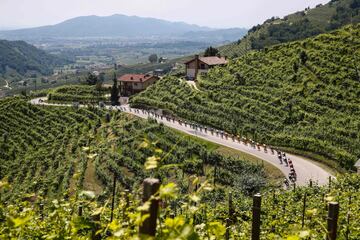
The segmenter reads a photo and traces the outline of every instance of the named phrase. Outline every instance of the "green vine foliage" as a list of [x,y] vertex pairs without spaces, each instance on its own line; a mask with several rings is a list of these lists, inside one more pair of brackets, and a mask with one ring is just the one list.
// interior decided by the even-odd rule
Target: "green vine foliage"
[[[252,204],[251,196],[258,191],[262,194],[261,239],[323,239],[326,234],[327,205],[330,200],[340,202],[339,239],[359,239],[359,198],[360,178],[356,175],[342,175],[329,186],[319,187],[314,183],[313,187],[298,188],[294,191],[285,191],[278,187],[267,186],[263,167],[241,160],[226,157],[207,150],[205,146],[183,136],[151,120],[143,120],[130,115],[114,111],[110,113],[100,108],[45,107],[32,105],[22,98],[7,98],[0,101],[1,137],[0,145],[1,153],[0,210],[0,239],[149,239],[145,236],[139,236],[139,227],[146,218],[141,212],[148,209],[149,202],[141,203],[142,190],[141,183],[147,177],[159,178],[162,184],[159,191],[150,198],[160,200],[160,206],[155,239],[224,239],[228,233],[230,239],[249,239],[251,234]],[[118,187],[115,196],[114,220],[110,222],[112,185],[115,174]],[[307,194],[304,228],[302,228],[302,199]],[[229,192],[232,192],[232,206],[229,210]],[[214,166],[218,171],[214,179]]]
[[164,109],[168,114],[176,115],[182,118],[220,129],[268,144],[280,147],[286,147],[317,154],[336,161],[343,168],[352,169],[354,163],[360,156],[360,101],[360,67],[359,63],[360,55],[360,24],[347,26],[336,31],[300,41],[279,45],[259,51],[253,51],[228,64],[227,67],[220,67],[210,70],[208,74],[200,77],[198,83],[199,90],[194,89],[183,80],[172,77],[165,78],[138,95],[131,98],[131,105],[135,107]]
[[85,85],[71,85],[67,86],[62,86],[51,91],[47,94],[49,102],[60,102],[65,103],[63,102],[71,103],[76,102],[90,104],[90,103],[97,104],[101,101],[106,102],[110,101],[110,89],[102,86],[98,87]]
[[[139,198],[139,188],[126,195],[119,191],[116,197],[114,215],[114,220],[110,222],[110,209],[108,200],[102,203],[95,201],[95,193],[87,191],[83,191],[66,199],[39,199],[34,202],[25,201],[20,199],[11,204],[0,203],[0,239],[150,239],[145,236],[139,236],[138,227],[147,217],[140,214],[150,206],[146,203],[142,204]],[[338,223],[338,239],[359,239],[360,235],[358,218],[360,217],[358,209],[360,196],[359,185],[360,179],[358,175],[346,175],[339,178],[329,186],[322,187],[316,186],[298,188],[294,191],[270,190],[262,192],[261,229],[261,239],[324,239],[326,235],[327,204],[336,200],[340,205],[340,211]],[[224,239],[228,231],[229,239],[250,239],[251,233],[252,204],[251,199],[241,194],[233,194],[233,205],[230,216],[229,205],[224,201],[208,203],[205,198],[218,194],[218,190],[209,183],[198,178],[190,183],[193,187],[201,183],[198,189],[185,194],[181,193],[177,184],[171,183],[163,184],[153,198],[162,201],[157,222],[157,233],[154,239]],[[6,182],[2,181],[0,187],[2,193],[11,191],[11,185]],[[303,198],[306,193],[307,197],[304,218],[304,227],[302,227]],[[80,215],[78,207],[83,208]],[[44,208],[40,208],[40,203],[44,204]]]
[[[251,163],[242,159],[226,157],[218,153],[209,151],[206,146],[151,120],[147,121],[118,111],[108,112],[99,108],[43,107],[32,105],[23,99],[15,98],[8,98],[0,102],[1,111],[0,116],[1,125],[0,130],[1,168],[0,179],[6,178],[13,187],[12,191],[2,195],[3,200],[12,200],[23,198],[25,194],[33,194],[44,197],[61,197],[65,194],[70,195],[75,194],[76,190],[84,187],[97,193],[99,201],[105,199],[111,190],[114,173],[118,182],[125,188],[134,189],[147,177],[157,177],[163,182],[172,180],[178,183],[182,192],[188,192],[189,177],[194,176],[205,178],[214,178],[214,165],[219,169],[216,178],[218,184],[230,187],[238,186],[246,194],[252,194],[265,186],[267,181],[263,166]],[[255,179],[251,184],[247,183],[249,178]]]

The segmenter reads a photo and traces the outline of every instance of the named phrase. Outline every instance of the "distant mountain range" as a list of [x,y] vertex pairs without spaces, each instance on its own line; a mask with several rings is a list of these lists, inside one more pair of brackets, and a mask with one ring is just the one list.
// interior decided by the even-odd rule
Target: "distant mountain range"
[[[131,38],[164,37],[181,38],[195,36],[195,38],[202,39],[216,38],[231,41],[237,39],[246,33],[246,29],[214,29],[207,27],[203,27],[182,22],[173,22],[152,18],[146,18],[134,16],[129,16],[116,14],[111,16],[104,17],[94,16],[86,16],[74,18],[55,25],[32,28],[7,31],[0,31],[0,38],[15,40],[44,39],[45,38],[93,38],[114,37]],[[210,32],[216,31],[216,35]]]

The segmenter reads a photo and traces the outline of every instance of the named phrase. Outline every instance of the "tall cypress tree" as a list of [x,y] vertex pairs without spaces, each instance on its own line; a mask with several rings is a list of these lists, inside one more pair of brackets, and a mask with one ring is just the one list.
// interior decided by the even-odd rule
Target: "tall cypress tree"
[[111,91],[111,103],[114,107],[115,106],[119,105],[119,90],[117,80],[116,73],[114,73],[113,84]]

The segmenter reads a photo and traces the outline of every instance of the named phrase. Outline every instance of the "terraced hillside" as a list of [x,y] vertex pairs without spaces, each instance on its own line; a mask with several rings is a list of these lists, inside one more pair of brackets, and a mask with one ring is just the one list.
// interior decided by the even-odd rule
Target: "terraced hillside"
[[[241,135],[268,144],[300,150],[317,154],[336,161],[343,167],[350,169],[360,156],[360,67],[359,63],[360,55],[360,25],[357,24],[326,34],[304,40],[276,46],[260,51],[254,51],[247,54],[235,61],[229,63],[227,67],[214,69],[200,79],[198,85],[200,91],[193,89],[186,83],[176,78],[165,78],[130,100],[133,107],[147,107],[165,109],[172,114],[207,125],[224,129],[229,132]],[[319,160],[324,158],[317,156]]]
[[92,103],[97,104],[101,101],[106,102],[110,100],[110,89],[103,87],[98,88],[94,86],[84,85],[66,85],[48,91],[48,100],[52,102],[64,102],[71,103],[75,102],[84,103]]
[[310,10],[310,8],[288,15],[281,19],[274,17],[265,21],[263,24],[255,26],[249,30],[248,34],[237,42],[223,46],[219,48],[220,52],[223,56],[234,57],[239,57],[253,49],[262,49],[276,44],[299,40],[340,28],[351,23],[360,23],[360,0],[331,0],[330,2],[324,5],[320,4]]
[[214,166],[217,166],[216,182],[221,186],[233,187],[245,193],[251,193],[265,186],[267,180],[262,166],[238,159],[224,156],[211,151],[203,144],[190,139],[154,122],[144,120],[119,112],[108,113],[100,109],[79,109],[64,107],[38,107],[18,98],[9,98],[0,101],[0,163],[0,179],[6,179],[13,186],[12,191],[0,195],[3,201],[21,199],[31,196],[51,198],[66,195],[70,196],[84,189],[94,191],[100,200],[107,196],[112,185],[114,173],[118,181],[124,188],[137,189],[139,183],[148,176],[156,176],[165,183],[171,179],[179,184],[182,191],[186,192],[188,188],[189,176],[196,176],[210,180],[214,178]]

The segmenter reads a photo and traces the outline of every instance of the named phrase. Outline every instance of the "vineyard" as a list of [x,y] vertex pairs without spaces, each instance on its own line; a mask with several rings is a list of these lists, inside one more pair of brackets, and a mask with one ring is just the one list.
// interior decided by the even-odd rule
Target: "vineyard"
[[358,59],[360,59],[360,25],[354,25],[326,34],[321,35],[301,41],[280,45],[260,51],[248,53],[236,61],[230,62],[226,68],[214,68],[207,75],[200,78],[198,84],[200,91],[195,91],[186,83],[182,80],[170,77],[164,79],[130,100],[132,106],[142,108],[156,108],[163,109],[171,114],[212,127],[220,128],[231,133],[253,139],[259,142],[295,150],[305,154],[311,153],[319,155],[318,159],[336,168],[335,161],[343,168],[352,169],[354,162],[360,157],[360,101],[360,67]]
[[360,23],[360,7],[359,0],[335,0],[325,4],[320,4],[313,8],[307,8],[303,11],[299,11],[281,18],[273,17],[258,25],[250,29],[245,37],[236,42],[222,46],[219,48],[221,55],[236,58],[242,56],[251,50],[256,49],[263,49],[277,44],[290,42],[296,40],[300,40],[343,27],[349,23]]
[[101,101],[106,102],[110,100],[110,89],[103,87],[99,87],[84,85],[71,85],[59,87],[49,91],[48,96],[48,100],[51,102],[66,102],[71,103],[75,102],[82,103],[91,103],[96,104]]
[[[222,239],[257,240],[360,240],[360,174],[353,174],[354,164],[360,157],[360,47],[359,0],[333,0],[329,3],[290,15],[282,19],[272,18],[250,30],[248,35],[238,42],[218,48],[221,54],[233,57],[225,67],[216,67],[198,77],[195,88],[179,76],[181,69],[166,76],[140,93],[130,97],[130,106],[109,106],[111,89],[103,86],[71,85],[31,93],[32,100],[24,95],[0,99],[0,240],[25,239],[101,239],[218,240]],[[286,157],[282,150],[326,163],[326,173],[332,169],[339,173],[336,177],[327,174],[320,185],[313,180],[297,179],[293,162],[311,177],[319,177],[322,169],[314,164],[302,165]],[[277,166],[269,164],[277,161],[290,169],[289,182]],[[237,148],[217,145],[227,141]],[[245,153],[242,143],[254,150]],[[170,66],[174,60],[156,66]],[[350,22],[354,24],[329,32]],[[122,66],[117,72],[132,70]]]
[[[64,194],[73,195],[78,189],[93,190],[98,196],[99,200],[108,195],[115,174],[119,183],[125,188],[136,189],[143,179],[150,176],[158,177],[163,183],[171,179],[181,186],[181,191],[186,192],[188,188],[189,176],[197,176],[203,179],[214,179],[220,186],[234,187],[246,194],[251,194],[266,186],[267,177],[262,166],[248,161],[225,156],[210,150],[203,144],[186,136],[178,134],[154,121],[146,121],[118,111],[109,113],[97,108],[80,109],[61,107],[40,107],[29,104],[25,100],[17,98],[1,100],[1,112],[0,119],[2,123],[0,131],[1,138],[0,147],[2,154],[0,158],[1,163],[0,179],[6,179],[13,187],[12,191],[1,196],[4,201],[20,199],[26,194],[34,194],[34,197],[58,197]],[[154,164],[158,166],[157,170],[145,171],[144,165],[151,169]]]
[[[360,239],[359,213],[360,179],[358,175],[344,175],[322,187],[310,182],[308,187],[298,187],[285,191],[276,186],[269,186],[262,166],[218,154],[192,138],[179,134],[152,120],[143,120],[119,111],[109,112],[99,108],[48,107],[32,105],[22,98],[1,99],[1,152],[6,154],[1,156],[0,207],[0,239],[137,239],[148,218],[146,212],[154,201],[159,204],[159,214],[156,220],[155,239],[250,239],[254,229],[253,204],[251,195],[261,192],[261,211],[257,211],[261,220],[259,235],[261,239],[323,239],[327,234],[326,225],[330,202],[338,202],[340,206],[337,231],[338,239]],[[141,182],[148,177],[160,179],[159,191],[147,202],[143,203]]]
[[[108,201],[101,203],[94,201],[94,193],[90,191],[84,191],[65,199],[39,199],[35,201],[17,200],[15,205],[5,205],[0,202],[0,239],[62,239],[66,238],[77,239],[149,239],[139,234],[144,230],[143,226],[150,216],[145,214],[153,204],[159,204],[159,215],[155,215],[154,235],[156,239],[251,239],[284,239],[292,240],[309,239],[324,239],[328,235],[333,239],[335,233],[338,239],[355,240],[360,238],[360,227],[359,223],[360,177],[355,175],[346,175],[324,187],[312,186],[295,189],[291,191],[271,190],[263,191],[261,196],[255,196],[259,204],[256,214],[251,199],[238,192],[220,191],[214,185],[196,178],[190,183],[188,193],[181,192],[181,187],[173,183],[163,184],[148,202],[142,203],[139,189],[134,189],[130,192],[125,190],[118,190],[114,192],[114,205]],[[330,205],[339,204],[340,208],[336,221],[338,225],[332,233],[325,228]],[[3,180],[0,184],[0,193],[6,193],[12,190],[12,186]],[[254,225],[254,216],[258,216],[261,221]],[[260,238],[254,238],[254,229],[259,228],[256,232]],[[218,201],[208,201],[216,197]]]

